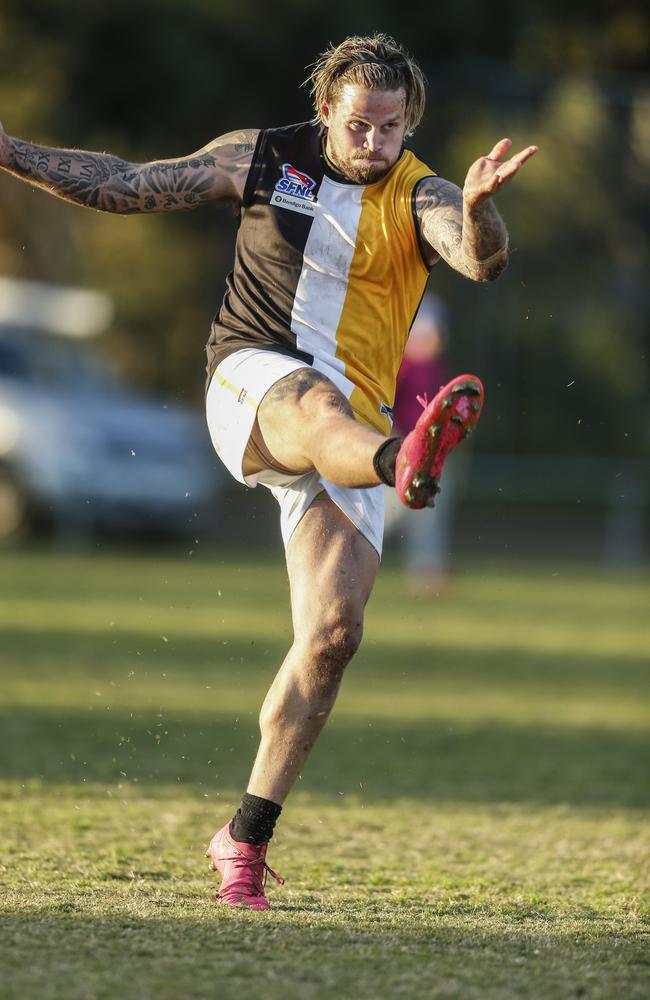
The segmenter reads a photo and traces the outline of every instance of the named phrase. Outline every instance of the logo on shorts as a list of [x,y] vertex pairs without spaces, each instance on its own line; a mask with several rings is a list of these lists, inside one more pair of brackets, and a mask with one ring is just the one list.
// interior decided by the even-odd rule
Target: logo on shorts
[[313,215],[315,210],[314,191],[316,183],[310,176],[285,162],[282,167],[282,176],[277,182],[271,197],[271,205],[307,214]]
[[388,417],[392,425],[393,414],[393,410],[389,405],[382,402],[380,405],[380,413]]
[[239,393],[237,401],[241,404],[244,400],[247,395],[247,390],[243,387]]

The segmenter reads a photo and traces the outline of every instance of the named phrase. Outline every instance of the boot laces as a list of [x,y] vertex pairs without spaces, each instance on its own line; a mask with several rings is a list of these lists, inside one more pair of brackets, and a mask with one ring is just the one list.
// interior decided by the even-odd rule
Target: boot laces
[[242,871],[242,877],[237,880],[237,885],[249,890],[251,895],[263,896],[268,874],[279,884],[285,884],[285,879],[280,876],[261,858],[257,860],[251,860],[235,848],[236,854],[230,857],[224,857],[219,860],[232,862],[235,868]]
[[416,394],[416,399],[419,404],[425,409],[426,409],[429,404],[428,396],[426,392],[421,396]]

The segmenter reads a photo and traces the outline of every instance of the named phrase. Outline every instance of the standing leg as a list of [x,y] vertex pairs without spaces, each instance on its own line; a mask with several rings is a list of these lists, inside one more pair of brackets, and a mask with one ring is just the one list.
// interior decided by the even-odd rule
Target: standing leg
[[242,807],[231,822],[215,835],[206,853],[224,877],[217,899],[223,903],[261,909],[268,909],[263,880],[267,845],[282,804],[298,776],[334,704],[345,668],[361,641],[364,610],[372,588],[379,561],[376,551],[326,494],[321,494],[313,503],[292,535],[287,551],[294,636],[293,644],[265,698],[260,715],[261,741]]
[[248,787],[248,792],[282,804],[300,772],[334,704],[344,669],[358,648],[362,635],[364,610],[374,582],[379,560],[375,549],[326,495],[321,495],[312,505],[294,533],[287,550],[287,562],[290,584],[294,642],[267,695],[260,714],[261,741]]

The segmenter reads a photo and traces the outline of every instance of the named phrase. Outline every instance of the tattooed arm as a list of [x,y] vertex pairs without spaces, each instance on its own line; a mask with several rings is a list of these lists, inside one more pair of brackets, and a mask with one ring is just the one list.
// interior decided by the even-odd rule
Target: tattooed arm
[[127,162],[109,154],[43,147],[7,136],[0,124],[0,168],[63,199],[102,211],[124,214],[173,211],[192,208],[202,203],[229,200],[241,200],[259,130],[242,130],[219,137],[192,155],[178,159],[161,160],[140,164]]
[[482,157],[470,167],[462,190],[455,185],[441,178],[429,177],[420,182],[416,191],[416,212],[425,246],[430,253],[429,262],[433,263],[440,257],[461,274],[475,281],[492,281],[506,268],[508,256],[508,237],[506,227],[490,197],[512,178],[527,159],[537,151],[537,147],[531,146],[502,163],[501,159],[510,148],[511,140],[505,139],[497,143],[488,157]]

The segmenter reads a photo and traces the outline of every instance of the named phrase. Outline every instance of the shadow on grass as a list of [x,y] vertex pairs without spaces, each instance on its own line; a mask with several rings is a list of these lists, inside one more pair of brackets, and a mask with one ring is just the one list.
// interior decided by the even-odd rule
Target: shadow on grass
[[[429,997],[509,998],[569,996],[644,996],[643,980],[648,978],[641,943],[626,939],[613,928],[603,929],[591,939],[580,938],[531,912],[524,928],[514,928],[503,920],[501,930],[484,925],[476,913],[461,924],[447,918],[444,907],[414,906],[408,903],[360,900],[351,905],[323,902],[314,915],[303,911],[259,913],[217,912],[211,904],[190,899],[176,917],[164,912],[162,900],[158,919],[145,919],[122,911],[103,918],[67,903],[63,912],[54,905],[50,909],[1,918],[7,976],[5,997],[113,997],[121,994],[140,997],[239,997],[254,990],[261,997]],[[592,992],[596,975],[600,990]]]
[[[283,634],[246,639],[215,626],[215,637],[180,637],[171,639],[151,633],[108,628],[104,631],[36,630],[5,626],[2,631],[2,661],[4,678],[28,679],[37,699],[40,680],[51,683],[54,678],[63,687],[85,686],[87,682],[124,685],[129,677],[148,678],[152,705],[164,694],[164,678],[181,680],[189,686],[210,683],[216,693],[220,684],[230,688],[249,688],[258,682],[266,690],[292,643],[288,627]],[[644,646],[637,657],[596,656],[569,650],[560,653],[532,649],[519,651],[506,648],[489,648],[478,653],[437,641],[434,628],[429,640],[420,644],[380,643],[370,634],[347,669],[344,692],[352,681],[369,686],[378,680],[400,686],[441,680],[472,688],[466,690],[502,688],[529,696],[532,689],[560,697],[576,690],[588,701],[594,694],[631,691],[636,698],[649,690],[648,662]]]
[[[647,740],[642,732],[595,728],[530,725],[474,724],[453,720],[421,721],[339,717],[334,716],[320,739],[304,772],[301,789],[327,795],[352,794],[374,801],[407,797],[474,802],[569,803],[577,805],[643,806],[647,800]],[[21,781],[38,778],[49,784],[132,783],[146,788],[190,786],[203,792],[245,785],[258,740],[256,716],[237,717],[206,712],[157,714],[13,709],[0,715],[0,728],[4,735],[0,761],[0,777]]]

